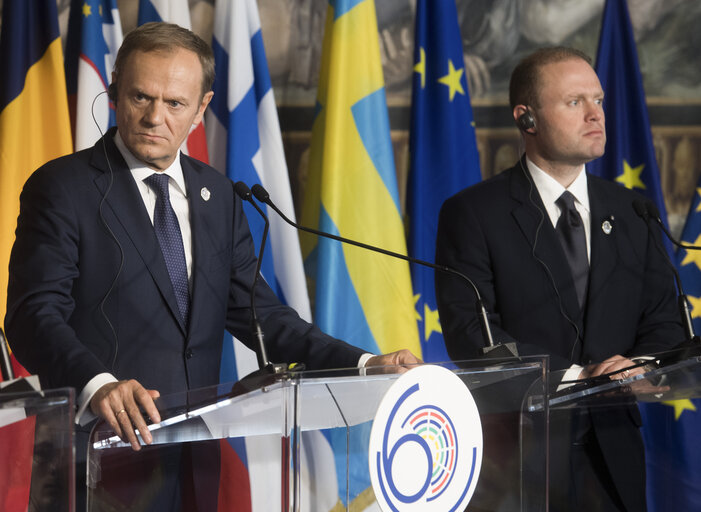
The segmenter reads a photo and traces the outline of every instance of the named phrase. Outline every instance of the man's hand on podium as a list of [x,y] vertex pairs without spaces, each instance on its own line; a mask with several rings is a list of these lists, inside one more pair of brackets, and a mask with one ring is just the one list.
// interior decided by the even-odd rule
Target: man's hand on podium
[[579,378],[591,378],[606,374],[613,374],[609,376],[613,380],[618,380],[645,373],[645,369],[633,361],[621,355],[615,355],[606,359],[600,363],[596,363],[583,368]]
[[131,444],[134,451],[142,449],[134,429],[139,431],[143,440],[147,444],[152,443],[152,437],[145,420],[145,415],[155,424],[162,420],[153,400],[161,395],[157,390],[147,390],[138,381],[132,380],[113,382],[103,385],[95,394],[90,402],[91,412],[105,420],[122,440]]
[[387,373],[403,373],[416,366],[424,363],[421,359],[416,357],[412,352],[406,349],[372,357],[366,362],[365,367],[368,373],[372,374]]

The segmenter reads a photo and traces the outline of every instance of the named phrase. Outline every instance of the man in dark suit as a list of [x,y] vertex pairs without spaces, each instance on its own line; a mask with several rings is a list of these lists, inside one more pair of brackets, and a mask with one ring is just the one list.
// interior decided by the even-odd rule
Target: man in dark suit
[[[213,94],[214,59],[210,46],[191,32],[171,24],[146,24],[127,35],[117,57],[110,94],[116,108],[117,128],[109,131],[93,148],[50,162],[32,174],[23,189],[15,243],[11,254],[6,331],[15,356],[30,372],[38,374],[44,387],[72,386],[78,391],[78,418],[83,424],[91,415],[104,418],[136,451],[141,448],[133,431],[135,427],[147,444],[152,440],[140,408],[156,423],[161,419],[153,399],[161,393],[172,393],[217,384],[225,329],[252,348],[250,297],[256,262],[251,235],[232,181],[207,165],[181,154],[179,149],[193,125],[199,123]],[[414,363],[418,360],[406,350],[384,356],[366,355],[360,350],[324,334],[277,300],[263,279],[257,286],[257,309],[270,359],[276,362],[304,362],[309,369]]]
[[[673,278],[649,230],[631,206],[638,194],[586,173],[584,164],[602,155],[606,141],[602,88],[586,54],[566,48],[546,48],[526,57],[515,69],[511,77],[510,100],[514,118],[523,135],[526,155],[513,167],[448,199],[442,207],[438,228],[436,262],[459,270],[474,280],[483,297],[496,342],[515,342],[520,355],[548,354],[552,370],[569,369],[572,377],[611,374],[616,378],[642,373],[642,368],[629,369],[633,358],[668,349],[685,338],[676,308]],[[620,510],[639,511],[645,509],[645,471],[639,412],[635,406],[587,412],[575,420],[567,446],[551,443],[550,510]],[[437,272],[436,279],[439,312],[449,354],[455,359],[476,358],[484,345],[471,291],[455,278]],[[551,433],[556,438],[559,418],[553,415]]]

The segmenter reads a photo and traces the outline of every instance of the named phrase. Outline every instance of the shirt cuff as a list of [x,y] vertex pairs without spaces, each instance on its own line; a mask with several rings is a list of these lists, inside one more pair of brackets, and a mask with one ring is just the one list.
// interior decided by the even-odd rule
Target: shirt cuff
[[365,368],[367,362],[370,358],[374,357],[374,354],[370,353],[364,353],[359,359],[357,366],[359,368]]
[[75,423],[83,426],[96,418],[89,407],[90,402],[94,395],[103,385],[114,382],[119,382],[111,373],[101,373],[92,378],[85,386],[79,395],[77,401],[78,410],[75,416]]
[[[569,369],[565,371],[562,381],[573,381],[578,380],[582,367],[578,365],[572,365]],[[574,382],[567,382],[566,384],[562,384],[558,385],[556,391],[560,391],[574,385]]]

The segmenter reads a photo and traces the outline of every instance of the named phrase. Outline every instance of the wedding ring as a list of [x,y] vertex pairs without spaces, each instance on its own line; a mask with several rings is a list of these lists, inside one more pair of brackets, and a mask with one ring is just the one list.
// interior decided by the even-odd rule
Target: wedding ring
[[117,412],[115,416],[118,417],[121,413],[125,413],[126,411],[125,409],[121,409],[121,410]]

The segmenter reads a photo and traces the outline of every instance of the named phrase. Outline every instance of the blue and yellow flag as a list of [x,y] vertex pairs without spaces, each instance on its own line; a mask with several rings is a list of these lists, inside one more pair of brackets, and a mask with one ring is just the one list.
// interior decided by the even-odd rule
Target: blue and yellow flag
[[[462,41],[458,24],[455,0],[417,0],[410,147],[410,165],[407,204],[409,223],[409,255],[434,263],[436,235],[439,210],[445,200],[462,189],[480,181],[481,176],[470,97],[466,79],[462,48]],[[411,269],[417,320],[424,360],[433,362],[449,360],[445,347],[437,310],[433,269],[413,264]]]
[[55,0],[31,1],[4,1],[2,16],[2,33],[0,37],[0,124],[0,319],[5,314],[9,256],[19,211],[19,195],[25,181],[34,170],[49,160],[72,152],[72,143],[68,111],[62,49]]
[[[378,40],[375,6],[373,0],[329,1],[322,54],[322,64],[317,97],[317,114],[313,125],[309,172],[302,222],[325,231],[405,254],[406,246],[390,134]],[[406,347],[420,355],[408,263],[399,260],[323,238],[304,241],[303,248],[305,259],[316,282],[315,322],[326,332],[374,353],[387,352]]]
[[[701,400],[680,400],[647,406],[645,432],[648,479],[648,494],[649,508],[651,512],[673,510],[701,510],[701,451],[698,447],[698,433],[701,429]],[[701,251],[678,249],[676,255],[676,262],[685,292],[690,302],[693,327],[696,334],[701,333]],[[683,242],[698,245],[701,241],[701,180],[697,185],[681,238]]]
[[[596,63],[596,70],[605,94],[604,99],[607,139],[605,154],[588,165],[588,170],[593,174],[612,180],[649,198],[658,208],[663,222],[667,225],[667,216],[658,167],[655,154],[634,36],[625,0],[608,0],[605,5]],[[665,238],[664,242],[670,257],[673,253],[673,246]]]
[[[654,202],[660,211],[663,222],[667,222],[658,166],[656,161],[633,33],[625,0],[607,0],[604,12],[597,61],[597,71],[605,93],[604,106],[606,115],[608,142],[605,155],[591,164],[589,170],[642,193]],[[701,509],[701,457],[696,434],[701,427],[701,402],[685,400],[640,405],[643,417],[643,435],[646,451],[648,509],[652,512]],[[677,256],[683,283],[694,307],[695,323],[700,325],[701,311],[697,297],[701,297],[701,256],[681,250]],[[684,241],[694,242],[701,232],[701,213],[696,213],[700,200],[696,197],[683,236]],[[667,244],[668,251],[672,254],[671,244]]]
[[[373,0],[331,0],[327,10],[317,102],[317,111],[313,127],[308,181],[302,217],[303,224],[400,253],[407,254],[390,134],[379,46],[375,6]],[[405,347],[420,355],[408,263],[400,260],[323,238],[307,237],[301,240],[308,274],[315,282],[315,322],[327,333],[374,353],[387,352]],[[345,447],[338,452],[337,467],[341,499],[363,509],[362,497],[371,495],[367,456],[367,431],[352,435],[353,445],[350,449],[354,456],[350,466],[352,489],[346,489],[345,430],[338,441]]]

